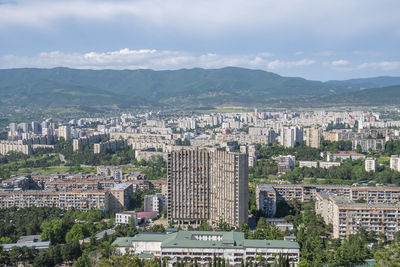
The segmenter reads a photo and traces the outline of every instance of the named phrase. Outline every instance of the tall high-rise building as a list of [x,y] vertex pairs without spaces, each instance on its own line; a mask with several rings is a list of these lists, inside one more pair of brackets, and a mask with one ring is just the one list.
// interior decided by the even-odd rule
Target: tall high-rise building
[[243,222],[247,222],[248,214],[248,158],[246,154],[231,152],[227,152],[221,149],[213,151],[191,150],[171,152],[168,156],[168,217],[173,223],[181,225],[198,225],[205,221],[216,227],[221,220],[233,227],[239,227]]
[[24,122],[25,123],[21,123],[17,126],[23,131],[21,132],[28,133],[29,131],[29,124]]
[[320,129],[312,127],[313,128],[308,128],[304,130],[305,135],[304,138],[306,145],[315,148],[319,148],[320,144],[321,134]]
[[17,132],[18,131],[18,127],[16,123],[11,123],[9,124],[10,132]]
[[210,223],[215,226],[217,226],[221,219],[233,227],[240,227],[243,222],[247,222],[248,216],[248,158],[247,154],[226,152],[226,151],[217,150],[211,153],[210,192]]
[[32,127],[32,132],[35,134],[39,134],[40,130],[40,124],[38,122],[32,121],[31,125]]
[[59,126],[58,130],[59,132],[58,136],[60,137],[58,138],[62,137],[66,140],[72,139],[71,138],[71,128],[68,126]]
[[210,170],[210,157],[209,152],[198,150],[186,150],[169,153],[168,157],[168,219],[179,225],[189,224],[190,225],[197,225],[205,221],[209,220],[209,209],[210,196],[209,192]]
[[297,144],[301,143],[303,140],[303,128],[301,127],[291,126],[293,127],[284,127],[281,129],[280,142],[282,146],[287,147],[293,147]]

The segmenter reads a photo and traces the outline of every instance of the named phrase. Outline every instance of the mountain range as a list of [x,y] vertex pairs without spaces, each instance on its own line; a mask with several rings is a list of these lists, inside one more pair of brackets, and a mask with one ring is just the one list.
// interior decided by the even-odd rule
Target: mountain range
[[188,108],[211,107],[227,105],[278,107],[283,106],[331,106],[336,104],[345,105],[373,105],[398,104],[400,99],[400,77],[382,77],[323,82],[308,80],[296,77],[284,77],[267,71],[230,67],[218,69],[186,69],[166,71],[142,70],[83,70],[64,68],[43,69],[25,68],[0,70],[0,107],[13,107],[42,108],[62,106],[74,106],[95,107],[114,106],[120,108],[145,107],[163,107]]

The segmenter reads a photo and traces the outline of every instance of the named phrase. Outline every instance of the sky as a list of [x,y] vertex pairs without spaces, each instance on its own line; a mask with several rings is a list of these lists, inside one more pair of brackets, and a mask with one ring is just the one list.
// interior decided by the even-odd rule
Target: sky
[[316,80],[327,80],[382,76],[400,76],[400,0],[166,0],[0,0],[0,69],[28,67],[50,68],[59,66],[86,69],[131,69],[146,68],[158,70],[169,70],[185,68],[217,68],[232,66],[266,70],[285,76],[293,76]]

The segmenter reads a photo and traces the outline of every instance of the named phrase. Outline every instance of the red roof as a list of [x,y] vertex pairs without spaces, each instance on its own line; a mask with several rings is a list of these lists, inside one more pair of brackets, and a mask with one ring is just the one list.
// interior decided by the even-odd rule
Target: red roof
[[150,211],[146,212],[144,211],[142,212],[137,212],[137,217],[138,219],[149,216],[154,215],[154,213],[157,213],[154,211]]

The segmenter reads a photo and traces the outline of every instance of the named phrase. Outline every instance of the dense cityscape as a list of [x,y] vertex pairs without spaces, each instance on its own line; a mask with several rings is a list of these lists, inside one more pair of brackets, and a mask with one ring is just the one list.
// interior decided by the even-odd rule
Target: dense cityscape
[[321,267],[400,267],[400,0],[350,0],[200,0],[0,0],[0,267]]
[[170,266],[181,265],[246,266],[276,264],[283,266],[370,266],[386,258],[399,238],[400,194],[400,121],[383,118],[379,112],[358,111],[338,112],[321,110],[306,112],[272,112],[255,110],[250,112],[193,113],[179,115],[153,111],[108,118],[81,118],[68,121],[54,121],[10,123],[0,140],[1,187],[0,191],[2,260],[5,265],[26,262],[39,266],[72,263],[77,266],[117,264],[144,264]]

